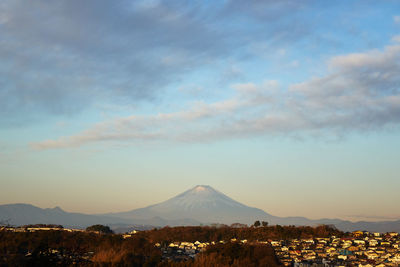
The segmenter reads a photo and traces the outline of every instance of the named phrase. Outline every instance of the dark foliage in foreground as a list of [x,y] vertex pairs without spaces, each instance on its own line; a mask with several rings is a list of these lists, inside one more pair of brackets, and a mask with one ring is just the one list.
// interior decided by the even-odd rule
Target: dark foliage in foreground
[[74,264],[81,266],[147,266],[156,266],[161,259],[161,252],[153,246],[155,245],[142,238],[136,238],[124,239],[119,235],[104,235],[92,233],[85,233],[79,232],[71,233],[63,231],[41,231],[30,233],[17,233],[0,231],[0,266],[71,266]]
[[162,266],[181,267],[185,266],[200,267],[213,267],[217,266],[222,267],[226,267],[230,266],[239,267],[245,266],[248,267],[269,266],[271,267],[276,266],[280,266],[277,259],[276,259],[274,251],[271,246],[255,244],[242,244],[235,242],[234,243],[218,244],[211,246],[204,252],[197,256],[196,260],[187,262],[180,262],[176,263],[170,262]]

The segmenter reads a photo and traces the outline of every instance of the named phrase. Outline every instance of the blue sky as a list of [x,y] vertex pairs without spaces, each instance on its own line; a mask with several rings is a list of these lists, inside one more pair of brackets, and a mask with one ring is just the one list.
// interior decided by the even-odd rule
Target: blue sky
[[198,184],[208,184],[241,202],[280,216],[334,217],[355,220],[400,219],[398,208],[400,137],[400,5],[398,1],[144,1],[7,1],[0,2],[0,162],[0,203],[30,203],[43,207],[62,206],[65,210],[91,213],[129,210],[162,201]]

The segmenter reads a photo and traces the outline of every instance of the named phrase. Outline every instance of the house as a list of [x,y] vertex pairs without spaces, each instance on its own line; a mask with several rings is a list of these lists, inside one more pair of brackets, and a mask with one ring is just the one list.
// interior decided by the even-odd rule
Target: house
[[377,240],[373,239],[371,239],[368,241],[370,247],[371,246],[377,246],[379,244]]
[[354,237],[360,237],[364,235],[364,232],[362,231],[355,231],[352,233]]

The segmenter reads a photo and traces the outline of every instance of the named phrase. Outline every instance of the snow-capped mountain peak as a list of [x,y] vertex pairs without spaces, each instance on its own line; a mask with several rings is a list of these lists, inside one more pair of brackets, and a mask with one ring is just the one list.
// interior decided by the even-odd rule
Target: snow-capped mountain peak
[[167,219],[191,219],[203,222],[221,223],[240,222],[251,222],[258,218],[262,218],[268,215],[268,214],[261,210],[247,206],[227,196],[208,185],[198,185],[182,193],[163,202],[140,209],[125,213],[124,216],[128,215],[129,217],[134,218],[148,219],[156,216]]
[[194,189],[193,187],[193,191],[198,192],[203,192],[208,190],[209,188],[209,186],[201,185],[196,186]]

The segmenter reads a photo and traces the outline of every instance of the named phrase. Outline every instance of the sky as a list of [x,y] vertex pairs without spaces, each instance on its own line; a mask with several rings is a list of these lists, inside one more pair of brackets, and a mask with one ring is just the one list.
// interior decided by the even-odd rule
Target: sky
[[44,208],[59,206],[68,211],[90,213],[125,211],[161,202],[199,184],[207,184],[238,201],[277,216],[304,216],[310,218],[339,218],[353,220],[399,220],[400,156],[400,2],[396,0],[300,1],[295,0],[147,1],[70,0],[48,1],[2,0],[0,6],[0,203],[28,203]]

